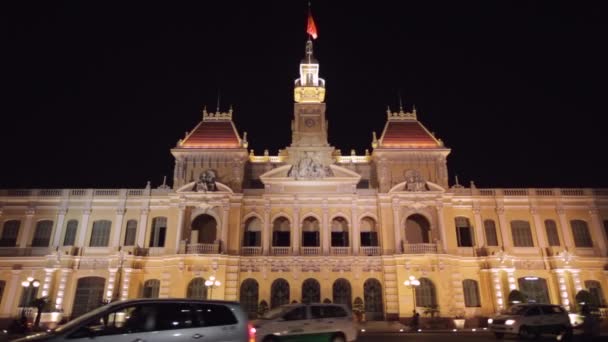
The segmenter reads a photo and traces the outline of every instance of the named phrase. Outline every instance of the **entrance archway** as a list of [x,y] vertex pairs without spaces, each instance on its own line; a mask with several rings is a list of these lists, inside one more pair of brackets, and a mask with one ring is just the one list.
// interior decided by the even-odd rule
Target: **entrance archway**
[[191,226],[192,232],[191,239],[191,243],[196,243],[213,244],[217,239],[217,222],[214,217],[206,214],[203,214],[196,217],[192,222]]
[[422,215],[418,214],[414,214],[409,216],[406,220],[405,227],[405,238],[408,244],[425,243],[430,243],[430,224],[426,217]]
[[85,277],[78,279],[74,300],[74,304],[72,312],[72,318],[80,316],[102,305],[104,289],[105,287],[105,279],[102,277]]

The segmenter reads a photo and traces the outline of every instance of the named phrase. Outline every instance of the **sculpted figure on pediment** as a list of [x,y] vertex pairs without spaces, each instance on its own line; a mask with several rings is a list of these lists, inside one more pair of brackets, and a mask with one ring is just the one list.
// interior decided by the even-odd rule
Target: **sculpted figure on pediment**
[[214,171],[209,169],[200,174],[199,181],[195,183],[193,190],[194,191],[200,192],[217,191],[217,187],[215,182],[216,178],[216,175]]
[[303,157],[294,165],[291,168],[288,173],[288,177],[293,177],[296,179],[314,179],[323,178],[327,176],[332,176],[333,174],[329,166],[325,166],[318,160],[313,152],[307,151]]
[[426,182],[417,170],[408,170],[405,174],[406,183],[405,186],[405,190],[415,192],[427,191],[429,190]]

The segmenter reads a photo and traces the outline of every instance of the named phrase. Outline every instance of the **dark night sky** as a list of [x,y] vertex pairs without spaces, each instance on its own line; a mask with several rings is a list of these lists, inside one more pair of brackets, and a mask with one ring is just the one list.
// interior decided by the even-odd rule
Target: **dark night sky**
[[[148,179],[156,187],[165,175],[172,179],[173,159],[168,150],[200,120],[199,109],[205,104],[214,110],[219,87],[224,111],[232,103],[239,132],[248,131],[250,146],[260,155],[265,147],[273,154],[290,143],[294,79],[305,48],[306,0],[290,1],[200,1],[193,4],[177,2],[20,2],[16,5],[2,5],[2,72],[0,188],[143,187]],[[606,10],[598,2],[474,1],[419,2],[389,1],[313,1],[313,10],[319,31],[314,51],[321,64],[321,76],[326,79],[330,143],[347,155],[352,147],[360,153],[371,146],[371,131],[382,132],[387,103],[396,109],[399,90],[407,110],[415,103],[421,121],[453,150],[448,160],[451,181],[456,173],[463,184],[473,179],[479,187],[607,187],[605,156],[605,123],[608,66]]]

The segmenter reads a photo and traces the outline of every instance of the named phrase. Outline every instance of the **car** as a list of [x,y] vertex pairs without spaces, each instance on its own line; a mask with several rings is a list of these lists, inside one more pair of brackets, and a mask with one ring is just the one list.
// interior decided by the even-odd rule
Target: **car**
[[515,334],[522,338],[535,338],[546,333],[558,335],[566,338],[572,336],[572,328],[567,311],[562,307],[558,305],[542,304],[516,304],[512,306],[506,311],[495,317],[488,319],[488,329],[495,334],[496,339],[502,339],[505,334]]
[[170,341],[175,342],[199,340],[204,341],[252,341],[255,329],[248,326],[248,320],[239,303],[226,301],[215,301],[184,299],[135,299],[115,302],[102,306],[71,321],[49,332],[32,335],[15,341],[92,341],[101,342],[142,341],[151,342]]
[[358,328],[351,311],[346,305],[340,304],[312,303],[310,304],[290,304],[278,307],[267,312],[259,319],[252,322],[256,332],[256,342],[300,341],[305,340],[340,342],[353,341],[357,339]]

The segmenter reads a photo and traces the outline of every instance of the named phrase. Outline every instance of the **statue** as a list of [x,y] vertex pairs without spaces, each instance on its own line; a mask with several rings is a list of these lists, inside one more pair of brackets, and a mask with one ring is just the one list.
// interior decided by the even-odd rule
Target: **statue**
[[405,174],[406,183],[405,186],[405,190],[415,192],[427,191],[428,189],[426,182],[422,177],[418,171],[414,170],[408,170]]
[[217,187],[215,182],[216,176],[213,170],[208,169],[201,174],[197,183],[195,183],[193,190],[198,192],[217,191]]
[[296,179],[309,178],[314,179],[318,178],[322,178],[333,175],[332,171],[329,167],[324,165],[319,161],[315,157],[314,153],[310,151],[306,151],[305,156],[300,159],[296,164],[292,166],[288,173],[288,177],[293,177]]

